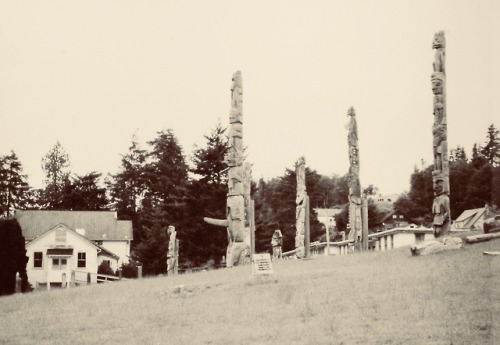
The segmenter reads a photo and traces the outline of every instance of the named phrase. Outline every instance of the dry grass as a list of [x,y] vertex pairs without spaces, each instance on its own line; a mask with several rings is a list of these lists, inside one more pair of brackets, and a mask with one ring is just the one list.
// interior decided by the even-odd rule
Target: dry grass
[[289,344],[495,344],[495,339],[500,339],[498,330],[500,310],[500,257],[482,255],[483,250],[500,250],[500,240],[465,247],[461,250],[420,257],[411,257],[409,248],[383,253],[368,253],[338,257],[320,258],[304,261],[274,262],[275,279],[254,280],[249,266],[168,278],[164,277],[12,296],[0,298],[0,344]]

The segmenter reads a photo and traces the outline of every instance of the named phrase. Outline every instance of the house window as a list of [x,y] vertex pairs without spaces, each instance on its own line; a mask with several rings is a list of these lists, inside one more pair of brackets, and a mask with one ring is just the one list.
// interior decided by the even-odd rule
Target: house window
[[94,242],[98,245],[103,245],[103,241],[99,240]]
[[423,233],[415,233],[415,238],[417,243],[418,242],[424,241],[425,237],[425,234]]
[[78,254],[78,258],[77,267],[84,268],[86,267],[86,253],[84,252],[79,252]]
[[62,228],[59,228],[55,230],[56,242],[61,242],[65,243],[66,241],[66,229]]
[[394,220],[395,219],[397,218],[397,215],[394,215],[392,216]]
[[67,259],[63,258],[59,259],[60,258],[53,258],[52,261],[52,266],[53,270],[65,270],[67,267]]
[[41,252],[34,252],[34,254],[33,267],[38,268],[44,267],[43,266],[43,253]]

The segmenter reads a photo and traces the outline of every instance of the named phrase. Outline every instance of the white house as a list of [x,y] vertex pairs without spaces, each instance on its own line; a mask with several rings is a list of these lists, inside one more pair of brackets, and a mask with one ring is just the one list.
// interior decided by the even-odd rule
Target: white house
[[15,217],[19,223],[26,241],[26,248],[29,259],[27,266],[27,272],[31,284],[52,286],[63,285],[71,279],[72,270],[81,273],[91,273],[93,283],[96,279],[97,268],[105,260],[115,272],[123,263],[128,263],[130,254],[130,243],[133,236],[131,221],[125,221],[117,220],[116,213],[107,211],[51,211],[24,210],[15,212]]

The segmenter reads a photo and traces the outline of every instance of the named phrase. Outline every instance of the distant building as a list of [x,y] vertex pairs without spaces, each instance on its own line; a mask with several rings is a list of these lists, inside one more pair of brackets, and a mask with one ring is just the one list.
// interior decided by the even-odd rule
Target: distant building
[[398,210],[394,210],[389,212],[383,217],[381,219],[378,223],[371,231],[375,231],[379,232],[395,228],[405,227],[414,222],[411,220]]
[[334,228],[336,228],[336,219],[335,217],[342,212],[342,208],[338,207],[334,207],[336,208],[315,208],[314,210],[317,214],[318,221],[322,224],[324,225],[325,229]]
[[372,196],[368,197],[371,198],[376,206],[380,208],[392,208],[394,204],[394,202],[402,195],[400,194],[393,194],[383,195],[379,194],[378,196]]
[[92,282],[96,280],[97,269],[101,263],[106,262],[114,272],[122,265],[129,262],[130,252],[130,245],[133,238],[132,221],[117,220],[116,212],[102,211],[55,211],[21,210],[15,212],[15,217],[19,223],[26,241],[26,248],[29,259],[27,266],[27,271],[30,283],[37,285],[56,286],[69,282],[73,271],[86,274],[91,272]]

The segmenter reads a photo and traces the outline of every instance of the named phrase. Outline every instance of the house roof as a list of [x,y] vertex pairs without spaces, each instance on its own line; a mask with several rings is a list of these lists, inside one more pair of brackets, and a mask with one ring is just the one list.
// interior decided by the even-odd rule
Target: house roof
[[132,221],[127,221],[117,220],[115,212],[105,211],[57,211],[35,210],[17,210],[14,217],[18,220],[24,236],[27,240],[31,240],[41,235],[59,224],[63,224],[75,230],[81,229],[85,230],[84,237],[91,240],[133,240]]
[[102,255],[110,257],[118,260],[120,257],[102,246],[95,243],[92,243],[100,249],[100,251],[98,254],[98,255]]

